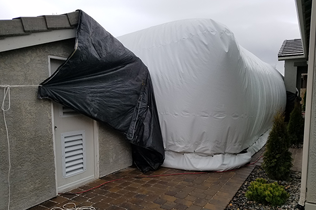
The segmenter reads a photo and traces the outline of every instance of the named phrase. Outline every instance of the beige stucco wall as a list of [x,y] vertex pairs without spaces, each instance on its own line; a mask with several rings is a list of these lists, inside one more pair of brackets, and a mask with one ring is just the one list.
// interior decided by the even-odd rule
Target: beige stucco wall
[[[52,129],[51,102],[47,100],[41,100],[37,98],[37,85],[49,77],[48,62],[48,56],[67,57],[73,51],[74,43],[74,39],[71,40],[58,42],[15,50],[0,53],[0,85],[12,85],[11,90],[11,109],[5,113],[8,126],[10,143],[11,163],[12,167],[10,175],[10,183],[11,193],[10,210],[19,210],[31,207],[56,196],[55,168],[54,149]],[[131,149],[129,144],[122,134],[103,124],[98,124],[99,160],[99,175],[100,177],[127,167],[132,164]],[[3,114],[1,110],[0,118],[0,210],[7,209],[8,203],[8,151],[5,127],[3,121]],[[0,88],[0,98],[2,103],[4,88]],[[24,87],[14,87],[14,85],[27,85]]]
[[[301,59],[295,59],[291,60],[285,60],[284,63],[284,80],[285,86],[287,91],[294,93],[296,93],[296,87],[299,87],[301,86],[301,77],[300,79],[301,73],[306,71],[306,69],[305,69],[302,71],[303,68],[307,68],[305,67],[299,67],[295,66],[295,63],[306,63],[306,61]],[[297,88],[299,89],[301,88]]]
[[284,80],[285,86],[287,91],[294,93],[296,93],[297,74],[297,67],[295,66],[294,65],[295,60],[285,60],[284,69]]
[[[309,142],[309,153],[308,162],[307,183],[307,193],[306,200],[308,203],[312,203],[316,206],[316,151],[316,100],[316,83],[315,85],[316,79],[316,75],[314,71],[313,80],[313,86],[312,97],[311,116],[311,120]],[[314,70],[315,72],[315,68],[314,66]]]
[[[56,195],[55,172],[51,112],[51,103],[46,100],[41,100],[37,99],[37,87],[15,87],[11,86],[11,105],[10,110],[5,113],[8,127],[10,143],[11,163],[12,167],[10,175],[11,200],[10,205],[10,210],[19,210],[28,208],[51,198]],[[49,76],[48,67],[48,55],[67,57],[73,50],[74,40],[67,41],[59,42],[20,49],[0,53],[0,85],[37,85]],[[7,209],[8,203],[8,153],[7,140],[2,111],[1,110],[0,118],[0,209]],[[2,103],[3,97],[3,88],[0,88],[0,98]]]
[[124,136],[108,126],[102,123],[99,123],[99,176],[101,177],[109,174],[132,165],[131,147]]

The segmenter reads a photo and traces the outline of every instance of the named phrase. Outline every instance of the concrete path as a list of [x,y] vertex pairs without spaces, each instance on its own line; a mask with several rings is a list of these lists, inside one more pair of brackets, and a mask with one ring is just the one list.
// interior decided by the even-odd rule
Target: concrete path
[[[81,194],[64,194],[56,197],[30,209],[31,210],[47,210],[56,207],[61,207],[65,204],[71,202],[75,203],[77,207],[88,206],[92,206],[99,210],[107,209],[112,210],[124,210],[122,209],[134,210],[145,209],[152,210],[156,209],[193,210],[207,209],[212,210],[220,210],[225,208],[256,165],[261,165],[262,158],[254,164],[248,165],[236,170],[220,173],[213,172],[190,174],[184,174],[193,172],[164,168],[162,168],[152,173],[148,176],[144,175],[135,168],[128,168],[99,179],[94,182],[74,190],[70,192],[77,192],[84,191],[102,184],[108,181],[117,180],[112,182],[107,183],[97,188]],[[300,160],[295,161],[301,157],[302,152],[296,151],[302,149],[295,149],[293,157],[295,157],[293,169],[299,169]],[[253,157],[251,163],[255,162],[263,153],[263,149]]]

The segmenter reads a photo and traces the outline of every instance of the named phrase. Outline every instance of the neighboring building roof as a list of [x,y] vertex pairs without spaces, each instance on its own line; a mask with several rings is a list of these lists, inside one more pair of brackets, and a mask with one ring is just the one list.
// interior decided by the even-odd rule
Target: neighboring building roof
[[25,47],[56,41],[75,37],[75,30],[78,23],[78,19],[79,11],[69,13],[60,15],[47,15],[35,17],[23,17],[15,18],[11,20],[0,20],[0,52]]
[[295,59],[300,58],[304,58],[304,53],[301,39],[294,39],[292,40],[286,40],[284,41],[278,54],[278,59],[280,60]]

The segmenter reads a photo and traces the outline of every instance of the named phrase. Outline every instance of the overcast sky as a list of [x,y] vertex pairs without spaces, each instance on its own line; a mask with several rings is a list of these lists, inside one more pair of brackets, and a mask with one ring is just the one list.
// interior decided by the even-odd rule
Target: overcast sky
[[0,13],[0,19],[10,19],[23,16],[34,16],[58,14],[62,14],[81,9],[97,21],[108,31],[114,36],[118,36],[152,26],[176,20],[192,18],[210,18],[225,25],[233,32],[238,43],[264,61],[276,67],[279,71],[283,73],[283,62],[277,62],[277,55],[282,44],[285,39],[291,39],[300,38],[296,7],[294,0],[88,0],[26,0],[1,0]]

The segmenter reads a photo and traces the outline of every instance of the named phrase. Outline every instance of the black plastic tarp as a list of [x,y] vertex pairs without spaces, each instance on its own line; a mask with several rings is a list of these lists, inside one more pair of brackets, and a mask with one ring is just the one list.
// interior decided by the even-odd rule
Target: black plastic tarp
[[164,162],[164,151],[161,133],[151,79],[149,72],[147,68],[140,59],[127,49],[123,45],[92,18],[84,12],[79,10],[79,16],[76,37],[75,49],[65,62],[61,65],[53,75],[40,84],[38,91],[39,98],[47,98],[73,109],[98,121],[106,123],[112,127],[125,134],[128,141],[132,144],[133,162],[141,171],[146,172],[151,170],[155,170]]

